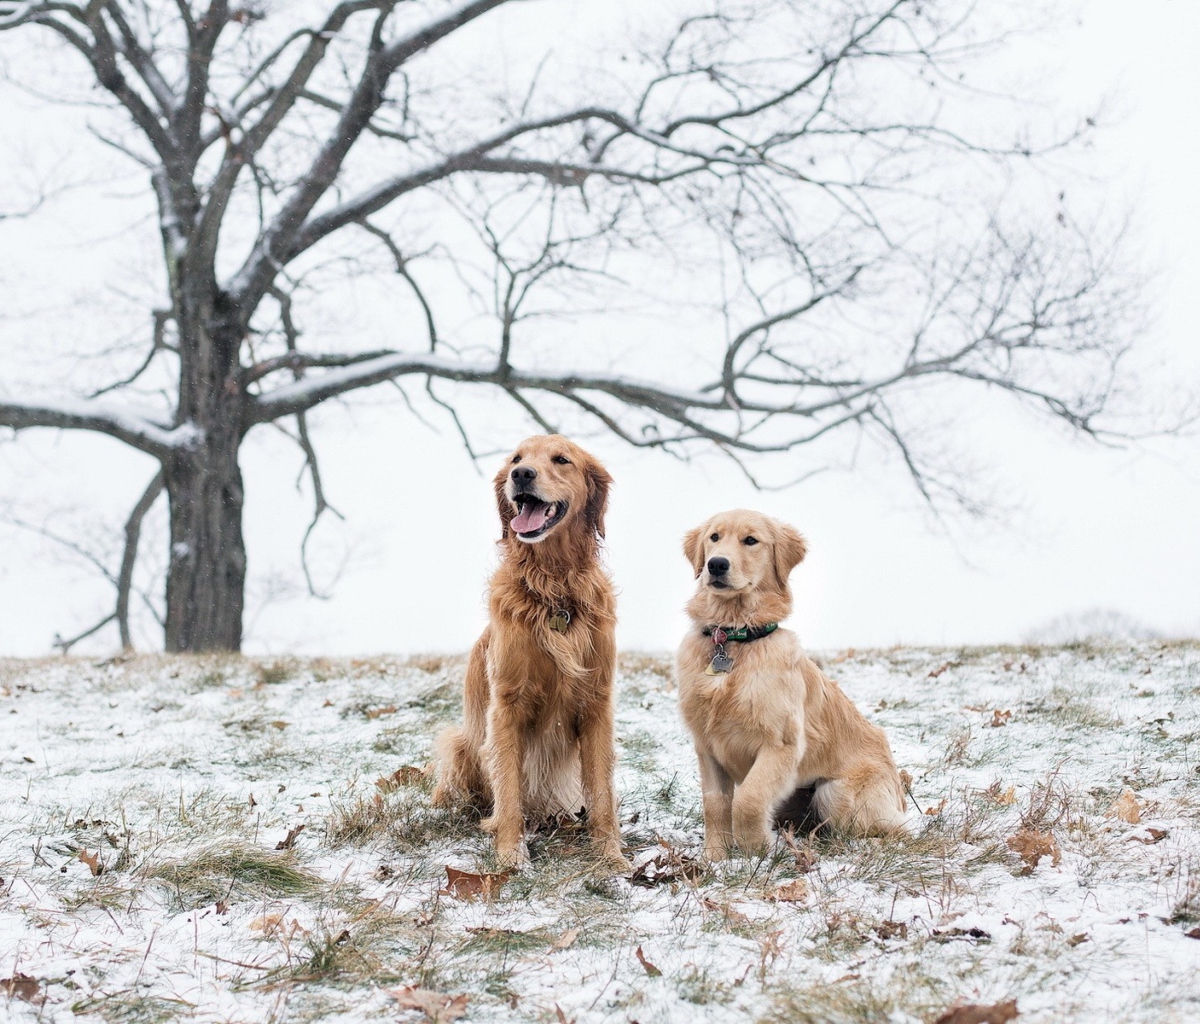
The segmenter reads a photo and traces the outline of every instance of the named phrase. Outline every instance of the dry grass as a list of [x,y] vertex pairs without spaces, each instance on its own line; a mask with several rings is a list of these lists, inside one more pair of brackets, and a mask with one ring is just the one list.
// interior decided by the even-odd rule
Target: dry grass
[[[1115,1020],[1174,1024],[1200,1016],[1200,991],[1180,956],[1192,947],[1183,933],[1200,922],[1200,809],[1194,751],[1200,731],[1200,648],[1145,644],[1138,648],[891,650],[829,656],[829,670],[892,738],[898,760],[915,776],[912,834],[870,840],[823,834],[780,842],[766,858],[699,863],[700,801],[690,745],[677,717],[669,656],[622,654],[618,729],[624,841],[629,850],[668,849],[677,870],[631,882],[605,873],[580,822],[547,826],[529,837],[533,866],[472,903],[445,892],[446,865],[483,873],[497,867],[475,812],[432,809],[429,778],[411,770],[382,788],[374,781],[429,760],[433,735],[458,713],[463,657],[332,659],[143,658],[117,664],[0,662],[0,678],[20,718],[38,701],[53,712],[26,764],[28,801],[11,796],[4,810],[12,824],[0,843],[0,927],[49,998],[42,1019],[307,1021],[397,1019],[387,989],[407,984],[470,997],[467,1021],[575,1020],[580,1024],[727,1021],[927,1024],[960,996],[990,1002],[1016,997],[1029,1024]],[[1007,843],[1021,829],[1052,837],[1062,856],[1031,867]],[[1105,814],[1124,788],[1136,792],[1144,822],[1134,826]],[[1138,978],[1148,955],[1156,965],[1153,985]],[[92,876],[79,854],[97,855],[103,872]],[[7,742],[25,755],[19,728]]]

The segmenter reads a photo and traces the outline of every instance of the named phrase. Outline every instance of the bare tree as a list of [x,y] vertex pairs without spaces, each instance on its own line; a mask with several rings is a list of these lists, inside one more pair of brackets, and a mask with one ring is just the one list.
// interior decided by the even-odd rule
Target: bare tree
[[[636,41],[598,53],[588,75],[530,60],[496,72],[495,46],[505,19],[528,18],[531,5],[517,0],[351,0],[281,4],[144,0],[0,0],[0,32],[73,54],[106,121],[94,133],[138,165],[156,206],[165,289],[141,353],[90,394],[29,399],[0,395],[0,426],[97,431],[151,455],[161,467],[130,515],[115,616],[125,624],[140,520],[163,487],[171,523],[165,630],[168,651],[239,648],[246,564],[238,451],[249,430],[265,423],[284,427],[303,451],[319,515],[328,508],[305,415],[322,402],[376,384],[416,380],[459,421],[460,385],[488,385],[546,430],[573,416],[596,422],[632,444],[681,451],[694,443],[715,444],[735,458],[790,452],[843,432],[866,432],[890,443],[930,501],[954,484],[920,444],[912,414],[927,383],[946,380],[1010,393],[1083,433],[1099,436],[1130,338],[1114,251],[1073,221],[1065,203],[1012,183],[1016,174],[1077,141],[1086,124],[1039,139],[1016,128],[1000,143],[985,111],[998,101],[962,81],[998,41],[969,3],[904,0],[704,0],[668,24],[660,11]],[[388,262],[408,295],[394,348],[355,349],[349,337],[318,351],[305,344],[298,304],[347,303],[346,278],[376,268],[372,252]],[[716,329],[692,341],[651,325],[685,307],[705,310]],[[605,313],[624,322],[648,312],[637,347],[604,340]],[[596,314],[577,344],[538,324],[550,315],[574,325],[583,310]],[[15,84],[68,98],[58,81],[21,62]],[[491,316],[486,323],[460,314],[473,295]]]

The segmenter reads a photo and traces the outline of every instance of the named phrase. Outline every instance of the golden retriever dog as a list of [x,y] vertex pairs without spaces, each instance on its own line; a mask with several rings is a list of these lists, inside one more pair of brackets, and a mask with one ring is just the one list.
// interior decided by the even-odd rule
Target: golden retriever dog
[[611,477],[593,456],[560,435],[539,435],[522,442],[494,479],[501,529],[502,561],[490,581],[489,624],[471,651],[465,682],[463,726],[449,728],[438,738],[435,806],[449,806],[464,799],[492,812],[481,825],[494,836],[497,859],[506,867],[527,865],[526,823],[585,810],[590,831],[604,861],[616,870],[630,867],[622,854],[613,785],[614,753],[613,717],[615,600],[611,581],[598,560]]
[[796,803],[802,789],[815,788],[812,799],[819,820],[857,834],[882,834],[902,827],[906,821],[904,792],[885,733],[867,721],[836,684],[807,657],[794,633],[777,626],[793,609],[788,577],[806,554],[805,540],[793,527],[751,510],[734,510],[717,515],[685,535],[683,549],[700,583],[686,610],[694,625],[679,647],[676,666],[682,714],[694,738],[701,777],[705,825],[704,856],[714,860],[725,858],[733,842],[746,854],[762,854],[770,841],[772,821],[781,808]]

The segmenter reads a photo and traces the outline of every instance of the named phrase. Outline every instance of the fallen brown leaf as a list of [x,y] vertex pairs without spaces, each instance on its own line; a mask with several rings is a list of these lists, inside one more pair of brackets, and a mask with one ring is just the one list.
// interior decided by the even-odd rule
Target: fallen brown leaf
[[276,720],[269,723],[275,728],[282,731],[287,728],[289,724],[287,721],[281,720]]
[[961,1004],[953,1006],[935,1020],[934,1024],[1005,1024],[1018,1016],[1017,1001],[1013,999],[1005,1002],[991,1005],[973,1004]]
[[778,887],[769,898],[779,902],[806,902],[808,895],[808,887],[805,879],[799,878],[786,883]]
[[375,709],[369,709],[365,712],[367,719],[375,719],[387,715],[396,713],[398,709],[395,705],[389,705],[384,707]]
[[954,663],[946,662],[928,673],[928,678],[936,678],[952,667]]
[[214,910],[217,915],[223,915],[228,913],[229,907],[227,903],[222,900],[218,900],[215,904]]
[[1011,710],[1004,710],[994,709],[992,719],[988,726],[993,728],[997,728],[1006,726],[1012,715]]
[[283,929],[283,914],[275,913],[262,915],[250,922],[249,927],[251,931],[261,932],[267,939]]
[[551,948],[555,950],[564,950],[570,948],[575,942],[579,934],[580,929],[574,928],[563,932],[552,944]]
[[458,899],[473,900],[481,896],[489,900],[498,893],[503,884],[511,877],[512,872],[490,873],[477,874],[446,866],[447,886],[439,891],[439,895],[447,895]]
[[662,971],[647,959],[640,943],[635,952],[636,957],[644,969],[647,975],[651,977],[658,977],[662,975]]
[[78,853],[78,859],[87,865],[92,876],[98,876],[103,873],[104,867],[100,860],[99,851],[94,854],[89,853],[85,848]]
[[1200,926],[1198,926],[1184,933],[1186,937],[1194,939],[1200,939]]
[[908,932],[907,923],[890,920],[880,922],[872,928],[881,939],[886,940],[895,938],[906,939]]
[[990,941],[991,937],[990,933],[978,927],[962,928],[958,926],[945,929],[934,929],[932,934],[935,939],[945,941],[956,939],[973,939],[979,941]]
[[747,926],[751,921],[747,916],[728,903],[720,903],[708,898],[701,898],[701,905],[704,909],[714,912],[720,912],[731,924]]
[[1061,852],[1052,834],[1039,832],[1025,827],[1008,839],[1007,844],[1026,864],[1029,870],[1036,868],[1042,857],[1050,857],[1054,866],[1059,866],[1061,859]]
[[40,989],[40,982],[33,977],[17,972],[12,977],[0,980],[0,992],[10,999],[15,997],[32,1003],[38,996]]
[[937,805],[928,807],[924,812],[925,815],[930,816],[936,816],[941,814],[947,803],[947,799],[943,798]]
[[661,842],[635,854],[632,861],[633,867],[630,877],[631,883],[644,887],[651,887],[675,880],[694,878],[702,872],[700,866],[694,858],[666,843]]
[[568,1019],[559,1005],[555,1002],[555,1008],[556,1018],[559,1024],[574,1024],[574,1018]]
[[907,770],[901,769],[899,772],[899,776],[903,786],[907,790],[911,789],[913,782],[913,777]]
[[1131,788],[1126,787],[1106,812],[1106,817],[1115,817],[1122,821],[1132,824],[1140,824],[1141,816],[1141,808],[1136,796]]
[[465,1016],[469,996],[465,994],[450,995],[420,988],[415,986],[407,986],[399,989],[387,990],[402,1008],[420,1010],[432,1024],[445,1024]]
[[1074,948],[1090,940],[1090,936],[1086,933],[1079,933],[1072,936],[1066,940],[1068,946]]
[[277,843],[275,847],[277,851],[294,849],[296,838],[306,829],[306,824],[301,824],[293,828],[289,829],[285,838]]
[[1159,843],[1169,836],[1169,831],[1151,827],[1147,827],[1147,836],[1132,836],[1128,837],[1129,841],[1135,841],[1147,845],[1153,845]]

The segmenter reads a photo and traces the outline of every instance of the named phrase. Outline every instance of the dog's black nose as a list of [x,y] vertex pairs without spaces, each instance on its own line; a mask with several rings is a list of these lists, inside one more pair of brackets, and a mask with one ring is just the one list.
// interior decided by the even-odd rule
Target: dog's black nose
[[527,484],[533,481],[537,475],[536,469],[526,466],[518,466],[512,470],[511,475],[512,480],[518,485]]
[[730,567],[730,562],[728,558],[722,557],[711,557],[707,563],[707,567],[710,574],[714,576],[718,576],[726,574]]

